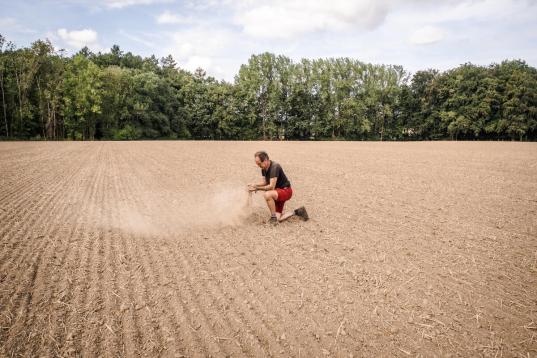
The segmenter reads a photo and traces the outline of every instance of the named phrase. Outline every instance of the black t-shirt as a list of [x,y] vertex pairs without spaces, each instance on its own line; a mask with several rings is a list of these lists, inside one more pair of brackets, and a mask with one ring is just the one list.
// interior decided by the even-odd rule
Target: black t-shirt
[[278,163],[272,161],[266,172],[264,169],[261,170],[262,174],[265,178],[267,184],[271,183],[270,182],[270,178],[276,177],[277,179],[275,188],[283,188],[290,187],[291,185],[284,172],[282,168]]

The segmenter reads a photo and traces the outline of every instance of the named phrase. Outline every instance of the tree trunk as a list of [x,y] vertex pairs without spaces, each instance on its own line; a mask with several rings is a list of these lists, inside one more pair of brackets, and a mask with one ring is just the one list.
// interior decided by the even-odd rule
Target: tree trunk
[[382,120],[381,132],[381,136],[380,140],[383,141],[383,135],[385,128],[385,115],[383,111]]
[[265,107],[263,104],[262,114],[261,112],[262,120],[262,124],[263,140],[266,140],[266,118],[267,116]]
[[[19,76],[17,70],[15,70],[16,79],[18,91],[19,107],[19,112],[20,116],[19,121],[19,131],[22,132],[22,97],[21,92],[20,81]],[[21,133],[18,134],[21,135]]]
[[52,106],[52,110],[53,126],[53,137],[55,140],[58,139],[59,135],[57,128],[56,112],[54,106]]
[[52,138],[50,125],[51,121],[51,114],[50,103],[47,99],[46,103],[47,109],[47,118],[46,129],[47,137],[51,137]]
[[2,105],[4,118],[6,133],[6,138],[10,137],[9,136],[9,131],[7,119],[7,115],[5,102],[5,98],[3,82],[4,78],[3,69],[1,73],[0,71],[0,87],[2,94]]
[[40,84],[40,79],[38,75],[37,82],[38,91],[39,103],[39,108],[41,120],[42,128],[42,132],[44,139],[47,139],[46,128],[42,106],[42,96]]
[[336,137],[336,125],[338,118],[338,110],[336,107],[333,119],[332,128],[332,139],[335,139]]

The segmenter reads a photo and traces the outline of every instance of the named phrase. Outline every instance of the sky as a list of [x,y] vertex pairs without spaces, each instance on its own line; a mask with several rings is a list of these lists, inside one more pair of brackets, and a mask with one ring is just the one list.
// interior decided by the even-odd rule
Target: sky
[[146,57],[153,54],[160,58],[171,54],[181,68],[192,71],[200,67],[216,78],[231,81],[251,55],[266,52],[287,56],[294,60],[336,57],[348,57],[371,63],[401,65],[410,73],[431,68],[446,70],[468,62],[480,65],[487,65],[509,59],[520,59],[537,68],[537,0],[262,0],[63,0],[0,0],[0,33],[19,48],[28,46],[37,39],[49,39],[56,49],[65,49],[67,54],[73,54],[86,45],[94,52],[107,52],[116,43],[123,51]]

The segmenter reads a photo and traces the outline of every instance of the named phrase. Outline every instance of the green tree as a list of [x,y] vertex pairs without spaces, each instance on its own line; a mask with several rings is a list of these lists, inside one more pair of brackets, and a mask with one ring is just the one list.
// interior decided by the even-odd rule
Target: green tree
[[4,56],[3,49],[6,39],[0,33],[0,93],[2,101],[2,108],[3,120],[5,127],[5,137],[8,138],[9,136],[9,128],[7,116],[7,112],[5,96],[4,82],[6,67],[5,61],[7,56]]
[[517,60],[513,61],[505,61],[493,68],[493,72],[498,78],[501,101],[499,119],[495,128],[497,133],[502,130],[511,138],[522,140],[525,136],[534,135],[537,129],[537,70],[529,66],[523,61]]
[[81,55],[77,55],[67,64],[63,86],[63,113],[66,129],[69,136],[74,139],[88,139],[92,140],[95,138],[97,117],[101,112],[101,92],[102,83],[100,79],[100,69],[93,62]]

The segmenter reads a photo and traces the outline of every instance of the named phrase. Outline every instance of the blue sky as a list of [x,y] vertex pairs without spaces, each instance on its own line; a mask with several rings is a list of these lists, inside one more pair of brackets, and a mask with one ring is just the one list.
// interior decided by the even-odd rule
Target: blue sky
[[410,72],[428,68],[445,70],[466,62],[484,65],[508,59],[518,58],[526,60],[531,66],[537,66],[537,0],[331,0],[327,1],[303,0],[182,0],[70,0],[14,1],[0,0],[0,33],[19,47],[29,46],[34,40],[48,38],[57,49],[64,48],[71,54],[86,45],[95,51],[107,52],[113,44],[118,44],[122,50],[145,56],[154,55],[161,57],[172,54],[181,67],[191,71],[200,66],[216,78],[232,81],[241,64],[246,63],[250,55],[267,51],[288,56],[297,61],[302,58],[351,57],[365,62],[401,65]]

